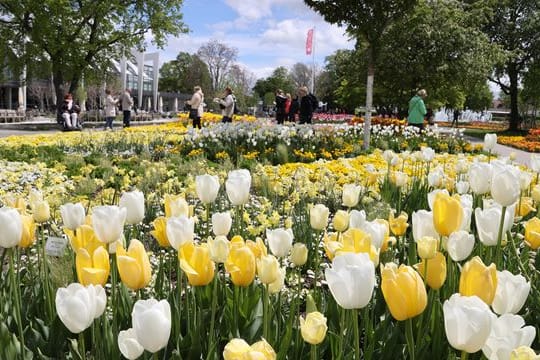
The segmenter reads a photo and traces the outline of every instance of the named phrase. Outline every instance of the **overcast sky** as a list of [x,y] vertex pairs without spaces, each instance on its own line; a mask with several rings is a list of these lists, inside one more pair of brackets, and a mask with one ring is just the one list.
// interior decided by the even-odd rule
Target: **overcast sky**
[[349,40],[343,29],[326,23],[323,18],[306,6],[302,0],[185,0],[183,8],[184,21],[190,29],[189,33],[176,38],[169,38],[168,44],[160,53],[162,63],[174,59],[179,52],[195,53],[201,45],[215,39],[227,45],[238,49],[237,63],[254,73],[259,78],[269,76],[273,70],[279,66],[289,67],[298,62],[311,64],[313,59],[305,53],[306,34],[310,28],[315,28],[314,44],[315,62],[318,67],[324,66],[324,58],[339,49],[353,48],[354,42]]

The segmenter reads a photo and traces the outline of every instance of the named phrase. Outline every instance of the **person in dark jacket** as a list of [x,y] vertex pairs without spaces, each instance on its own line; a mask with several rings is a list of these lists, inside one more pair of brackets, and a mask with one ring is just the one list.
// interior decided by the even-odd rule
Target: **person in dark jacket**
[[275,98],[276,114],[276,120],[277,124],[283,124],[285,119],[286,115],[285,107],[287,98],[286,97],[281,89],[277,89]]
[[304,86],[299,88],[298,92],[299,100],[299,124],[311,124],[312,120],[313,110],[313,106],[311,98],[307,95],[309,94],[307,87]]
[[80,107],[74,103],[72,95],[69,93],[64,96],[64,101],[61,107],[61,114],[63,121],[64,130],[80,130],[81,127],[78,116],[80,112]]
[[291,99],[291,102],[288,114],[288,120],[291,122],[295,122],[296,120],[296,114],[298,113],[299,109],[299,100],[297,95],[295,95],[295,97]]

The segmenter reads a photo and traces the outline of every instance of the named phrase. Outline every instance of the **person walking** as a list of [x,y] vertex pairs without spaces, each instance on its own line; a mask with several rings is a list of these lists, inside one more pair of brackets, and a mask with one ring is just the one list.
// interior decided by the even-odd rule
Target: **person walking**
[[312,120],[313,110],[313,106],[312,101],[309,95],[309,92],[306,86],[301,86],[298,91],[299,103],[299,124],[311,124]]
[[194,92],[191,99],[185,102],[191,106],[189,114],[189,118],[192,119],[192,123],[194,128],[201,129],[201,119],[204,110],[203,106],[204,100],[204,95],[200,86],[194,86]]
[[408,120],[408,125],[418,127],[421,131],[424,127],[424,119],[427,112],[425,105],[424,100],[427,96],[427,93],[425,89],[422,89],[417,92],[417,94],[410,99],[408,109],[408,115],[407,122]]
[[215,98],[214,101],[219,104],[222,111],[223,116],[222,121],[224,123],[231,123],[234,112],[234,98],[232,94],[232,89],[229,87],[225,87],[225,93],[223,99]]
[[453,120],[451,126],[452,127],[453,127],[455,123],[456,128],[458,127],[458,123],[459,117],[461,114],[460,110],[456,108],[453,112]]
[[276,112],[275,117],[276,115],[276,120],[277,124],[283,124],[286,116],[286,102],[287,98],[284,94],[283,90],[279,89],[276,92],[275,100]]
[[113,130],[113,123],[114,119],[116,116],[116,107],[119,101],[119,100],[113,97],[110,89],[106,89],[105,92],[106,93],[105,106],[104,110],[105,112],[105,126],[104,130]]
[[133,100],[131,96],[131,93],[129,89],[125,89],[121,99],[122,100],[123,122],[123,128],[130,127],[130,125],[131,111],[134,104]]

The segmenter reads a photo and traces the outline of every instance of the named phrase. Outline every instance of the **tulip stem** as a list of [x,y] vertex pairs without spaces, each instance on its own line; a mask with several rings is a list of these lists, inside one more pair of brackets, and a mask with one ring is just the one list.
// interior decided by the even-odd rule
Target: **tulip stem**
[[269,326],[268,328],[269,322],[269,295],[268,284],[264,284],[263,287],[264,294],[263,301],[263,338],[268,341],[269,341]]
[[406,338],[407,344],[409,351],[410,360],[415,360],[415,347],[413,331],[412,320],[411,318],[410,318],[406,320]]
[[502,236],[504,225],[505,216],[507,208],[506,206],[502,206],[501,218],[499,226],[497,241],[496,253],[496,257],[495,261],[497,269],[502,269],[501,258],[501,252]]
[[374,343],[371,338],[372,336],[372,322],[370,314],[369,305],[366,305],[363,310],[364,324],[365,333],[364,344],[364,359],[369,360],[372,358],[373,348]]
[[215,318],[217,303],[217,289],[219,273],[219,269],[216,264],[216,274],[213,280],[212,298],[211,311],[211,317],[209,337],[210,337],[209,342],[209,347],[208,349],[207,360],[214,358],[211,356],[214,351],[214,334]]
[[24,333],[22,324],[21,307],[21,300],[19,284],[17,282],[15,276],[14,262],[13,258],[15,255],[15,249],[14,247],[10,249],[11,253],[9,257],[10,259],[10,269],[9,271],[12,289],[14,293],[15,297],[15,313],[20,340],[21,359],[25,359],[25,346]]
[[469,354],[464,350],[463,350],[461,354],[460,360],[461,358],[461,360],[465,360],[467,359]]
[[359,333],[358,314],[358,309],[352,309],[353,326],[354,336],[355,357],[356,360],[357,360],[361,359],[360,355],[360,337]]
[[318,360],[317,355],[317,345],[311,345],[310,352],[310,356],[311,360]]
[[341,336],[339,336],[338,346],[338,350],[337,355],[340,356],[343,354],[343,341],[345,336],[346,328],[345,322],[346,318],[346,310],[340,307],[339,306],[340,318],[340,326]]
[[79,334],[80,353],[82,360],[85,360],[86,358],[86,351],[85,344],[84,331]]

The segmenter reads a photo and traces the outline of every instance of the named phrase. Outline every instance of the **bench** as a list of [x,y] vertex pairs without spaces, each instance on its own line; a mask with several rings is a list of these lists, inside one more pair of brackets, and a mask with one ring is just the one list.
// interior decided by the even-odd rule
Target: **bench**
[[0,109],[0,123],[7,123],[20,122],[24,120],[25,116],[19,113],[15,110],[9,109]]

